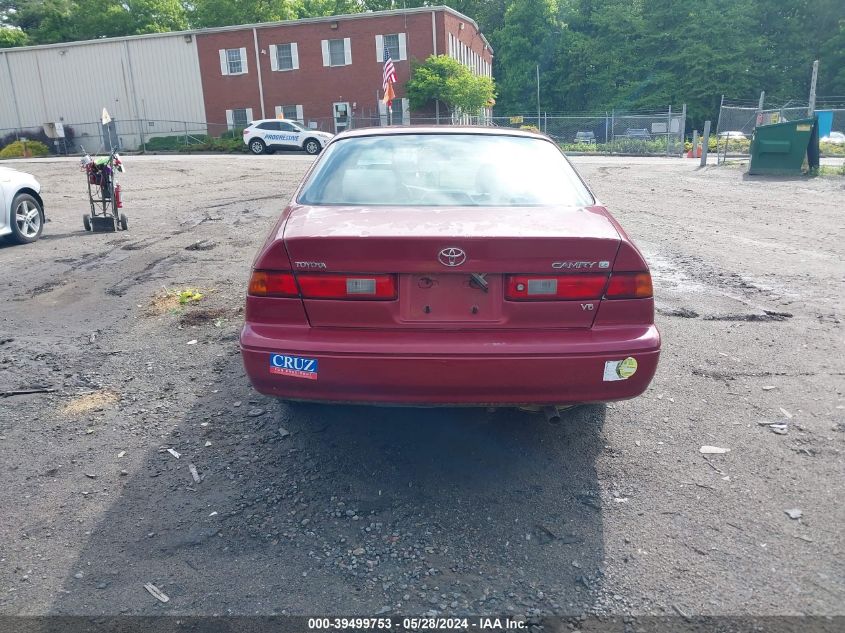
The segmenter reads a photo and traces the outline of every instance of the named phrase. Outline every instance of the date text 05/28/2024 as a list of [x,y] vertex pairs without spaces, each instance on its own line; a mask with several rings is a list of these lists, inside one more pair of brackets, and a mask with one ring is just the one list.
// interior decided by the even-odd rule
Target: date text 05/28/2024
[[496,617],[405,617],[401,618],[381,617],[352,617],[348,618],[336,617],[330,617],[320,618],[308,618],[308,630],[350,630],[447,631],[451,630],[460,631],[472,630],[493,631],[522,630],[526,628],[526,622],[522,620]]

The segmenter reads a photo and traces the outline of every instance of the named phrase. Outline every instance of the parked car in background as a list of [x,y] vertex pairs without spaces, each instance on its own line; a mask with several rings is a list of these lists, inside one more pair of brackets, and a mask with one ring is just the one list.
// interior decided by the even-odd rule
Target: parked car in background
[[627,138],[630,138],[646,140],[651,140],[651,135],[646,128],[628,128],[624,136]]
[[578,131],[575,136],[574,142],[577,143],[595,144],[596,142],[595,136],[594,132],[590,131]]
[[329,133],[305,128],[295,121],[280,119],[264,119],[252,122],[248,127],[243,130],[243,139],[251,153],[258,155],[266,153],[272,153],[277,150],[303,150],[308,154],[317,155],[334,135]]
[[839,145],[840,144],[845,144],[845,136],[842,132],[832,131],[829,135],[824,137],[820,139],[820,143],[821,142]]
[[553,141],[534,132],[496,128],[449,127],[360,128],[336,136],[294,194],[253,262],[240,345],[247,374],[257,391],[289,400],[420,405],[553,406],[627,399],[642,394],[655,374],[661,341],[655,326],[651,276],[643,256],[608,210],[597,200]]
[[0,167],[0,232],[0,236],[7,236],[13,241],[20,244],[30,243],[36,241],[42,233],[45,220],[43,200],[40,196],[41,186],[34,176],[11,168]]

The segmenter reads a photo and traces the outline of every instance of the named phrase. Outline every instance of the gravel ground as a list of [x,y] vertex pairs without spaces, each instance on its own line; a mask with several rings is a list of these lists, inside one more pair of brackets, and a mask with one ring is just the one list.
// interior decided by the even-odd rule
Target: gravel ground
[[[0,398],[0,614],[302,614],[455,613],[730,614],[842,614],[845,595],[843,544],[843,333],[844,179],[751,180],[734,167],[697,169],[697,161],[576,158],[576,165],[645,252],[653,270],[664,350],[657,376],[645,396],[623,403],[574,409],[556,427],[535,416],[512,410],[403,409],[282,404],[254,393],[243,375],[237,345],[243,295],[252,257],[311,159],[281,154],[273,157],[129,157],[123,182],[130,232],[87,235],[82,229],[86,185],[74,161],[13,162],[41,179],[50,220],[42,240],[28,247],[0,246],[0,264],[6,271],[0,306],[0,391],[47,386],[54,392]],[[200,288],[203,300],[183,308],[164,292]],[[163,605],[143,589],[152,582],[171,598]],[[701,455],[703,444],[731,449],[726,455]]]

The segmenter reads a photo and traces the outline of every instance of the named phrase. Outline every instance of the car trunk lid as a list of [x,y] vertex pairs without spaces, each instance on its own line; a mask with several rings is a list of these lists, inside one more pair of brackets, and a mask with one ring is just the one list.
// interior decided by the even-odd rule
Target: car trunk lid
[[602,207],[570,208],[528,207],[402,207],[300,206],[292,209],[284,230],[284,244],[296,275],[324,272],[351,273],[364,278],[367,273],[396,275],[397,299],[390,301],[303,299],[311,326],[378,328],[581,328],[591,326],[598,304],[598,295],[592,300],[539,300],[517,301],[506,299],[509,275],[570,276],[578,281],[595,283],[595,277],[608,275],[621,239]]

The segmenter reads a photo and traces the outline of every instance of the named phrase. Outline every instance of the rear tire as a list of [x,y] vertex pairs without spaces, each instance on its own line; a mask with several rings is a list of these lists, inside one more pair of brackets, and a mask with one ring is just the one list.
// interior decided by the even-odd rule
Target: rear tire
[[126,215],[124,214],[120,214],[119,221],[120,226],[121,230],[125,231],[128,230],[128,219]]
[[84,213],[83,218],[83,225],[85,230],[87,231],[91,231],[91,220],[90,215]]
[[44,218],[43,210],[38,200],[30,194],[20,193],[12,200],[11,227],[11,239],[18,244],[25,244],[35,242],[40,236],[43,230]]
[[303,148],[306,153],[310,155],[315,155],[319,153],[322,149],[320,143],[315,138],[309,138],[304,141]]
[[252,154],[256,155],[260,155],[265,153],[266,149],[266,145],[262,139],[256,138],[249,141],[249,149]]

